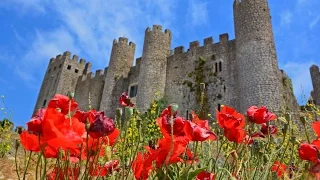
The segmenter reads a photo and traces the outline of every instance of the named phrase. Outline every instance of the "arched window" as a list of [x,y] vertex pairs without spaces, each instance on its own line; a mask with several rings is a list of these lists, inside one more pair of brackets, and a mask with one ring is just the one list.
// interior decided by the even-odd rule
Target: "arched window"
[[46,105],[47,100],[44,100],[43,105],[41,106],[45,107]]
[[218,72],[218,65],[219,64],[215,63],[215,72]]
[[219,72],[223,71],[222,70],[222,62],[219,62]]

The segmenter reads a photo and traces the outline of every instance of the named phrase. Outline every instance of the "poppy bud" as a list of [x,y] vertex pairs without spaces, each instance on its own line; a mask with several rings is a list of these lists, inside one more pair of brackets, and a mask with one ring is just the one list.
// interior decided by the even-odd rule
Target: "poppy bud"
[[296,143],[296,137],[294,136],[292,136],[291,139],[290,139],[293,144]]
[[283,134],[286,134],[288,129],[288,124],[284,124],[283,128],[282,129]]
[[72,92],[68,92],[68,96],[70,100],[74,98],[74,93]]
[[125,117],[126,121],[130,120],[132,116],[133,112],[133,108],[131,107],[127,107],[129,106],[125,107]]
[[17,150],[19,148],[20,144],[20,140],[16,140],[15,143],[15,150]]
[[87,132],[88,132],[88,131],[90,127],[90,123],[88,119],[87,119],[85,124],[85,128]]
[[107,161],[111,160],[112,151],[110,147],[111,146],[106,146],[105,151],[105,156]]
[[175,103],[172,103],[171,106],[171,113],[172,115],[176,113],[179,107],[179,105]]

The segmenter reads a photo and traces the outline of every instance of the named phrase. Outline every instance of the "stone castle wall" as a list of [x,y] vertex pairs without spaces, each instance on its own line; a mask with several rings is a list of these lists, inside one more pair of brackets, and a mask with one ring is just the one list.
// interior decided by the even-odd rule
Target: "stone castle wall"
[[95,74],[91,72],[87,74],[83,74],[83,75],[79,77],[77,85],[75,92],[75,99],[78,103],[80,109],[84,110],[88,110],[89,109],[89,105],[91,106],[90,108],[98,110],[100,109],[100,104],[103,91],[105,75],[102,70],[97,70]]
[[243,1],[236,0],[234,3],[234,16],[236,45],[236,54],[238,73],[238,83],[240,107],[239,108],[241,112],[245,112],[248,107],[254,105],[267,105],[272,110],[278,110],[281,106],[280,83],[278,74],[279,72],[275,47],[271,21],[270,11],[266,0],[241,0]]
[[312,90],[311,95],[315,104],[318,105],[320,105],[320,74],[319,67],[315,65],[312,65],[310,68],[311,80],[312,78],[313,92]]
[[127,77],[131,68],[133,64],[135,49],[135,44],[131,42],[128,43],[128,38],[120,37],[118,41],[114,40],[110,59],[107,74],[106,72],[105,80],[102,97],[101,98],[100,109],[104,110],[108,116],[115,116],[115,110],[118,106],[118,99],[121,94],[123,83],[123,78]]
[[[47,101],[56,93],[67,94],[68,91],[75,92],[75,99],[82,110],[88,110],[90,98],[92,108],[105,111],[107,116],[114,117],[115,110],[119,107],[119,96],[125,91],[130,94],[131,87],[137,86],[137,96],[131,99],[142,112],[148,108],[152,100],[156,98],[155,94],[158,93],[158,97],[166,97],[170,103],[178,103],[180,107],[180,115],[185,115],[186,110],[197,110],[199,102],[199,83],[206,83],[207,108],[210,113],[214,113],[216,108],[220,105],[229,105],[244,113],[250,105],[266,105],[272,110],[297,110],[298,105],[293,93],[291,80],[281,69],[279,71],[270,17],[270,11],[266,0],[235,0],[234,6],[235,40],[229,40],[228,34],[221,34],[217,43],[211,37],[204,39],[202,46],[198,41],[191,42],[187,50],[181,46],[177,47],[170,53],[172,33],[168,30],[163,30],[158,24],[146,29],[142,57],[136,59],[136,65],[133,66],[135,43],[129,42],[127,38],[121,37],[113,42],[112,50],[109,65],[104,71],[99,70],[94,74],[90,71],[91,63],[85,64],[85,60],[77,61],[78,57],[69,58],[71,53],[67,52],[51,60],[43,81],[35,109],[46,105]],[[319,76],[319,69],[314,68],[311,73],[314,77]],[[320,87],[318,80],[313,80],[315,89]],[[317,99],[320,95],[315,95]]]
[[167,29],[162,32],[162,26],[154,25],[152,29],[148,27],[145,32],[143,51],[140,67],[139,82],[139,88],[137,96],[137,105],[142,111],[146,111],[148,107],[149,108],[152,101],[155,97],[155,93],[158,93],[160,97],[164,96],[166,81],[167,62],[167,58],[170,54],[171,40],[171,32]]
[[74,55],[71,59],[71,53],[67,51],[61,55],[57,55],[56,58],[52,58],[49,63],[45,76],[43,80],[41,88],[35,107],[34,112],[38,109],[46,106],[51,98],[56,94],[63,94],[67,95],[69,91],[74,93],[76,88],[78,79],[85,71],[85,60],[81,58],[78,63],[78,55]]
[[[181,114],[185,114],[185,110],[194,110],[199,109],[196,97],[198,92],[196,90],[201,82],[197,79],[196,74],[201,75],[203,71],[204,76],[201,81],[206,84],[206,94],[208,98],[208,108],[210,112],[214,112],[218,105],[227,104],[234,107],[238,107],[237,94],[238,96],[237,89],[235,88],[235,82],[237,82],[235,68],[235,40],[229,41],[228,34],[220,35],[220,40],[218,43],[214,43],[212,37],[204,39],[204,45],[200,46],[198,41],[191,42],[187,51],[185,52],[183,47],[178,47],[174,49],[174,54],[168,58],[167,73],[167,78],[165,94],[169,101],[169,103],[179,103]],[[199,62],[200,58],[203,58],[204,62],[204,66],[200,67]]]

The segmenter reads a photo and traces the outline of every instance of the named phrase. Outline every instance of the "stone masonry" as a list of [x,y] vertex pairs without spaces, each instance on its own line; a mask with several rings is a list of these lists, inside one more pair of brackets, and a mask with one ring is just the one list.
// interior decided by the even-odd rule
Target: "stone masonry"
[[312,65],[310,68],[311,80],[312,78],[313,91],[311,92],[311,96],[313,100],[313,101],[316,105],[320,105],[320,74],[319,67],[315,65]]
[[[40,91],[36,105],[34,110],[46,106],[48,102],[56,93],[65,94],[69,92],[75,92],[75,99],[79,104],[79,108],[86,111],[89,107],[105,111],[107,116],[113,117],[116,109],[119,105],[119,96],[126,90],[141,112],[146,111],[153,99],[165,97],[171,103],[176,103],[180,106],[179,114],[184,115],[187,110],[195,110],[199,108],[197,89],[200,83],[205,83],[206,87],[207,106],[210,113],[214,114],[216,108],[222,104],[231,106],[244,113],[250,105],[266,105],[273,111],[285,111],[297,109],[298,105],[293,92],[291,80],[284,71],[279,69],[273,34],[269,7],[267,0],[235,0],[233,5],[234,11],[235,39],[230,40],[228,34],[220,34],[218,43],[211,37],[205,38],[201,46],[199,41],[192,41],[187,49],[181,46],[173,48],[170,52],[172,33],[167,29],[163,31],[161,26],[157,25],[146,29],[142,57],[136,59],[136,65],[133,66],[135,47],[135,43],[129,42],[127,38],[120,37],[118,41],[114,39],[109,65],[104,71],[100,70],[96,71],[95,76],[90,70],[91,64],[83,60],[77,61],[77,56],[70,57],[70,51],[50,60]],[[314,88],[314,99],[319,103],[320,77],[319,68],[312,66],[311,71]]]

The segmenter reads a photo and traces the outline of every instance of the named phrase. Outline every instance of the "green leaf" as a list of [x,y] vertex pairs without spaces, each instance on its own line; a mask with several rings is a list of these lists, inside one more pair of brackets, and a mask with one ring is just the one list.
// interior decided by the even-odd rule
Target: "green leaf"
[[182,175],[180,179],[183,180],[191,180],[195,178],[200,172],[205,170],[207,169],[206,167],[193,170],[194,171],[189,172],[189,167],[186,167],[183,171]]

